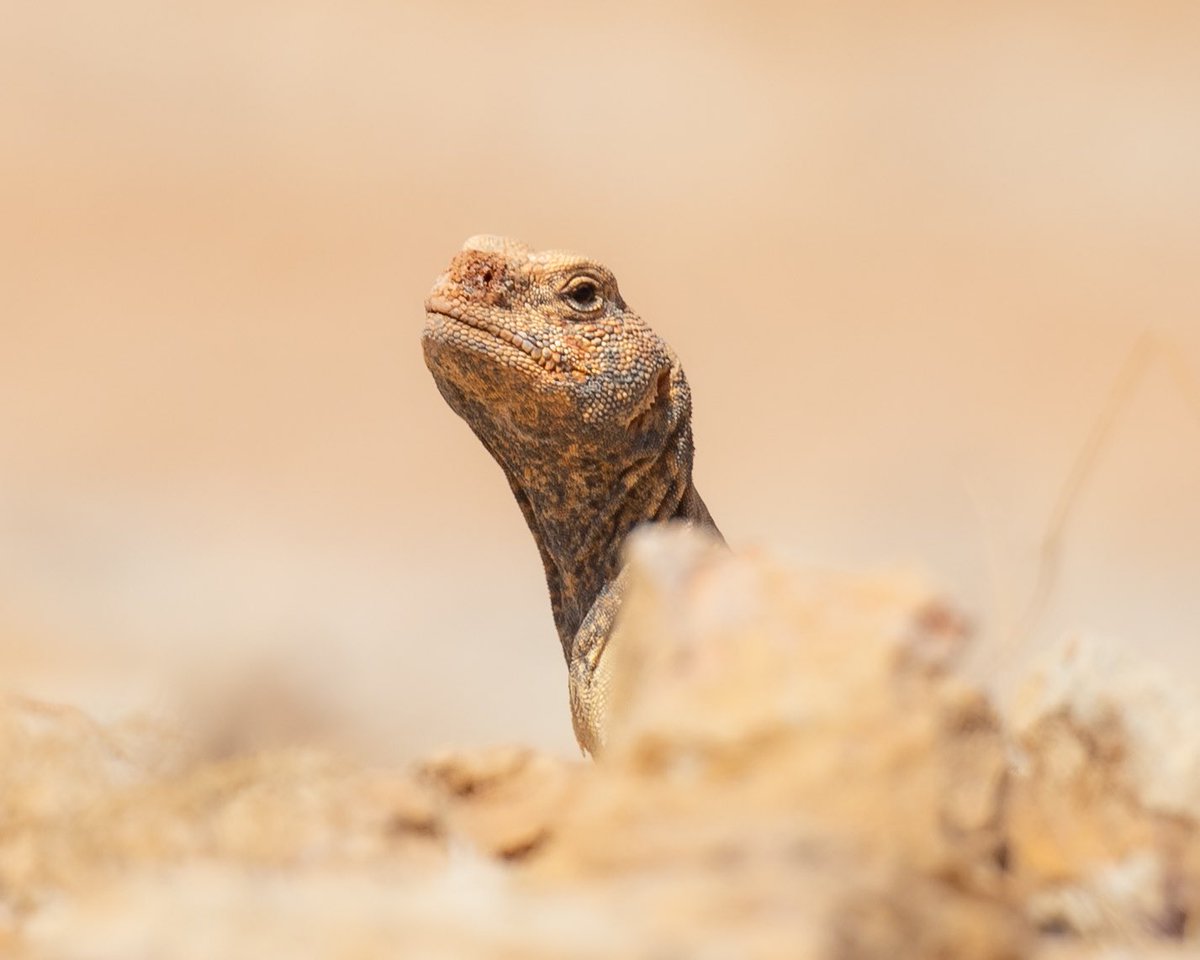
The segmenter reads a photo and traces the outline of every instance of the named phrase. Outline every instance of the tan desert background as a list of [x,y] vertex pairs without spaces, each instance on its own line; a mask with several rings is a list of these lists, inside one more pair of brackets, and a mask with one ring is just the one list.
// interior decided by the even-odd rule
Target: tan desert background
[[[498,468],[437,395],[418,348],[423,294],[467,235],[491,231],[595,255],[616,270],[625,297],[677,348],[694,387],[698,485],[729,542],[822,567],[927,570],[998,643],[977,667],[1001,687],[1013,664],[1071,630],[1118,637],[1181,673],[1200,667],[1200,17],[1195,4],[611,4],[308,2],[114,3],[19,4],[0,27],[0,661],[7,689],[80,705],[103,718],[180,713],[248,737],[286,737],[296,725],[399,758],[445,744],[525,743],[573,756],[564,671],[535,548]],[[1030,631],[1021,628],[1056,514],[1062,534],[1052,596]]]

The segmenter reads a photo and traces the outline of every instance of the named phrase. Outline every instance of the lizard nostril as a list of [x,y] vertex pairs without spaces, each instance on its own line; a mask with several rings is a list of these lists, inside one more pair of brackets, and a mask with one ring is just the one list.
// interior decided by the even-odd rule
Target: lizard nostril
[[448,279],[467,300],[494,306],[502,306],[506,302],[509,283],[509,276],[503,263],[498,261],[499,254],[484,251],[468,250],[461,253],[452,261]]

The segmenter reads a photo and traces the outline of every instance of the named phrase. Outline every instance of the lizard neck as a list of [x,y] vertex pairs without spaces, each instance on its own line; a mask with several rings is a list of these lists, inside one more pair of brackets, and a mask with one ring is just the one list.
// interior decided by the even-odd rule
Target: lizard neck
[[659,451],[634,461],[591,459],[550,449],[532,457],[527,447],[517,462],[510,462],[501,448],[492,451],[505,473],[539,549],[545,571],[557,631],[568,661],[577,630],[601,591],[618,577],[625,538],[638,524],[679,519],[716,528],[691,479],[693,451],[690,423],[683,421]]

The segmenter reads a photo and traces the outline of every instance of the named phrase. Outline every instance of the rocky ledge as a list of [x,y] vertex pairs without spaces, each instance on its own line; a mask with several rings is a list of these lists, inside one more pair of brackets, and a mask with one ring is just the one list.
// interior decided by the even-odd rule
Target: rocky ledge
[[631,590],[613,646],[612,715],[608,749],[600,762],[566,761],[520,748],[448,752],[406,769],[373,768],[332,752],[296,747],[205,760],[161,728],[102,728],[75,710],[12,698],[0,702],[0,953],[85,960],[170,960],[174,958],[579,957],[1045,958],[1194,955],[1200,914],[1200,703],[1128,655],[1072,639],[1029,676],[1017,710],[1006,720],[959,665],[972,640],[969,625],[937,592],[916,579],[799,573],[760,555],[737,556],[686,529],[646,531],[631,547]]

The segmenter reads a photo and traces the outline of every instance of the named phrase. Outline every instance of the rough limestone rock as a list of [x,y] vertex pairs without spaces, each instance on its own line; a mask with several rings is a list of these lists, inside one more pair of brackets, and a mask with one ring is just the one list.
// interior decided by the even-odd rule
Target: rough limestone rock
[[148,728],[102,729],[73,709],[0,699],[0,955],[61,960],[179,960],[195,958],[448,958],[772,957],[838,959],[1173,957],[1195,955],[1197,766],[1196,701],[1173,685],[1076,644],[1035,674],[1012,729],[956,667],[971,637],[965,620],[924,583],[909,577],[798,573],[759,555],[737,556],[692,531],[667,528],[637,537],[630,554],[628,599],[610,641],[612,712],[607,751],[597,763],[554,758],[523,748],[445,751],[408,769],[377,769],[325,750],[302,746],[205,752],[172,732]]
[[1028,680],[1013,716],[1014,738],[1020,750],[1013,778],[1009,831],[1017,877],[1029,900],[1031,914],[1043,928],[1093,935],[1181,935],[1192,930],[1200,904],[1200,848],[1196,827],[1200,812],[1200,696],[1156,667],[1113,644],[1074,637],[1052,651]]
[[618,902],[636,890],[637,908],[662,942],[687,955],[710,948],[719,956],[751,942],[756,955],[818,957],[1020,956],[1027,942],[1024,918],[1004,897],[1002,822],[1006,759],[999,721],[981,694],[955,677],[953,666],[967,639],[964,622],[925,586],[907,578],[802,577],[760,558],[739,557],[686,528],[646,530],[631,549],[629,594],[607,655],[612,657],[612,721],[607,750],[530,871],[556,880],[584,873]]

